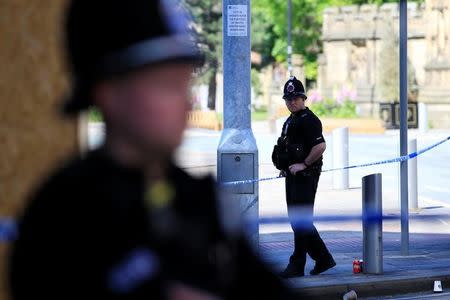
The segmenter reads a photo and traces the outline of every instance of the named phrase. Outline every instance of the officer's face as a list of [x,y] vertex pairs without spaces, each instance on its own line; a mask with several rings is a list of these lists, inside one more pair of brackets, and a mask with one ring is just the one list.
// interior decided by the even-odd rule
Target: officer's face
[[304,98],[300,97],[299,97],[289,100],[285,100],[286,105],[288,109],[291,113],[294,113],[299,111],[305,108],[305,102]]
[[190,106],[188,99],[192,70],[192,66],[187,64],[163,64],[158,66],[153,66],[136,72],[115,84],[110,98],[108,117],[111,127],[114,131],[140,147],[154,154],[162,154],[167,155],[173,152],[180,142],[186,125],[186,119]]

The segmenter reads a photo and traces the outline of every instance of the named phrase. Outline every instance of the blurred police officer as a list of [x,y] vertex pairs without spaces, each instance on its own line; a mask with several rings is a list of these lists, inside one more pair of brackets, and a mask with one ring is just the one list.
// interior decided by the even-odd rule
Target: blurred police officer
[[290,77],[284,87],[283,99],[291,114],[284,124],[281,135],[274,150],[273,157],[274,164],[286,178],[286,198],[291,225],[293,229],[295,246],[288,265],[280,275],[285,278],[304,276],[304,271],[307,252],[315,262],[315,267],[309,274],[317,275],[331,268],[336,264],[312,222],[315,196],[321,172],[322,162],[322,156],[326,148],[325,140],[322,134],[322,127],[321,122],[315,114],[305,106],[306,94],[302,83],[294,77]]
[[203,60],[186,29],[188,25],[185,17],[172,1],[140,0],[73,0],[69,7],[66,25],[66,43],[73,79],[72,86],[73,90],[64,107],[64,113],[74,116],[93,105],[101,110],[106,126],[106,142],[100,149],[90,152],[84,157],[74,157],[42,184],[31,200],[20,221],[18,238],[13,247],[10,269],[10,285],[13,299],[277,299],[286,299],[292,296],[276,277],[263,266],[238,233],[226,234],[219,217],[212,178],[194,179],[170,162],[172,155],[181,140],[189,108],[188,95],[193,67]]

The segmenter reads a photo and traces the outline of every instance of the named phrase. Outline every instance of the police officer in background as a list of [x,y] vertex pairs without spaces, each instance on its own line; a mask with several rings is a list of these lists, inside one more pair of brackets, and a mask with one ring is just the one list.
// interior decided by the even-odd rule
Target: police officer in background
[[307,252],[315,262],[315,266],[309,274],[317,275],[337,265],[313,224],[313,218],[314,202],[322,166],[322,156],[326,148],[325,140],[322,134],[322,127],[321,122],[318,118],[305,104],[307,97],[302,83],[294,77],[290,77],[284,87],[283,99],[291,114],[284,124],[281,135],[274,149],[272,157],[274,164],[286,178],[286,198],[291,225],[293,229],[295,246],[288,265],[285,270],[280,273],[281,277],[286,278],[304,276],[304,271]]
[[186,29],[188,25],[186,18],[172,1],[140,0],[72,0],[69,6],[66,22],[66,45],[73,78],[72,86],[73,90],[64,107],[65,114],[74,116],[94,105],[102,112],[106,127],[106,142],[100,149],[89,152],[83,157],[73,157],[45,181],[32,197],[19,222],[19,235],[12,248],[10,263],[10,289],[13,299],[277,299],[292,299],[293,295],[260,261],[252,252],[237,228],[225,228],[220,217],[214,183],[211,177],[194,179],[172,163],[172,155],[181,140],[189,108],[188,97],[193,68],[204,60]]

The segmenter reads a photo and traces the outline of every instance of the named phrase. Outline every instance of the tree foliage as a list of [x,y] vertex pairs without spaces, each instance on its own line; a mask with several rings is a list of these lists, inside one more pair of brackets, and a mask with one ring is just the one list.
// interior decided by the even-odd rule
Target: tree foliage
[[274,24],[270,20],[269,16],[266,14],[265,9],[260,6],[258,1],[252,1],[251,20],[251,46],[253,51],[260,53],[262,57],[262,61],[260,66],[257,67],[261,68],[265,66],[270,63],[274,62],[274,58],[272,55],[272,49],[276,41],[277,37],[273,30]]
[[200,70],[199,78],[201,82],[208,84],[209,88],[208,99],[208,107],[215,110],[216,83],[216,75],[220,67],[220,60],[222,49],[222,0],[183,0],[184,4],[191,14],[193,18],[194,22],[193,28],[196,34],[199,44],[199,45],[205,54],[206,58],[205,64],[202,70]]
[[[305,61],[306,75],[307,79],[315,79],[317,75],[317,58],[322,49],[321,39],[322,17],[324,7],[351,4],[352,0],[292,0],[292,42],[293,52],[303,55]],[[260,0],[254,2],[254,10],[259,12],[266,17],[266,26],[272,29],[269,33],[266,30],[266,34],[271,35],[274,42],[271,48],[271,54],[274,59],[279,62],[286,62],[287,48],[288,21],[287,12],[288,0]]]
[[[323,12],[326,7],[358,4],[358,5],[370,3],[379,5],[389,2],[398,2],[398,0],[292,0],[292,40],[293,52],[300,54],[304,57],[306,79],[315,80],[317,76],[317,59],[322,50],[321,36],[323,17]],[[252,0],[252,11],[251,15],[252,21],[251,30],[252,50],[262,54],[262,67],[273,62],[285,62],[287,57],[287,30],[288,23],[287,10],[288,0]],[[213,109],[215,101],[215,77],[221,65],[222,39],[222,0],[182,0],[193,16],[195,24],[194,28],[199,38],[200,44],[206,54],[206,64],[201,73],[201,80],[209,85],[209,107]],[[422,2],[425,0],[411,0],[417,2]]]
[[[323,12],[326,7],[358,4],[358,5],[371,3],[380,5],[384,3],[393,2],[398,2],[398,0],[292,0],[292,42],[293,52],[303,55],[305,62],[306,79],[315,80],[317,76],[317,62],[318,54],[322,52],[321,34],[323,18]],[[271,49],[271,55],[273,59],[279,62],[286,62],[287,52],[287,41],[288,21],[287,12],[288,0],[258,0],[253,2],[252,8],[255,12],[254,19],[262,15],[264,19],[264,31],[267,36],[266,40],[273,43],[266,43]],[[253,26],[253,32],[259,30],[258,26]],[[258,25],[257,20],[253,20],[253,24]],[[423,0],[412,0],[416,2],[423,2]]]

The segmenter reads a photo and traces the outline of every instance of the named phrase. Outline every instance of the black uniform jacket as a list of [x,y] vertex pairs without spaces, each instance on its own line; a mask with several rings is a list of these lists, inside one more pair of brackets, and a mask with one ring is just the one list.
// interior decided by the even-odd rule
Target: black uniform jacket
[[[298,145],[301,149],[302,155],[298,155],[304,159],[305,159],[311,151],[313,147],[321,143],[325,142],[322,132],[322,125],[320,119],[308,108],[305,109],[290,115],[290,116],[283,125],[283,129],[282,136],[287,136],[287,145]],[[319,167],[323,165],[322,158],[320,158],[312,165]],[[300,163],[304,160],[298,160],[297,161],[293,161],[290,163]]]
[[211,178],[195,179],[176,167],[171,168],[169,179],[174,188],[174,200],[162,209],[151,209],[146,203],[146,187],[142,173],[138,170],[125,168],[111,159],[103,149],[88,154],[85,158],[71,161],[41,186],[26,208],[19,224],[19,235],[13,246],[10,261],[10,285],[13,299],[166,299],[166,286],[175,281],[216,294],[224,299],[291,299],[292,295],[277,278],[263,266],[242,238],[229,238],[221,228],[216,207],[215,185]]

